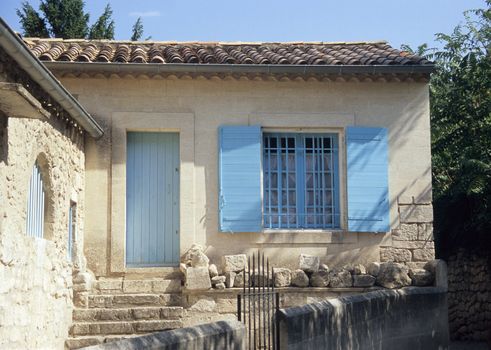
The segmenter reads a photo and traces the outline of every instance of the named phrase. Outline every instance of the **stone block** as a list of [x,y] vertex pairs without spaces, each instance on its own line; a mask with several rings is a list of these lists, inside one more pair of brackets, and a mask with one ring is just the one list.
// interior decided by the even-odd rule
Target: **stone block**
[[418,239],[424,241],[432,241],[434,240],[433,229],[433,224],[431,223],[427,223],[423,224],[419,224],[418,227]]
[[225,284],[227,288],[231,288],[234,287],[235,278],[237,274],[238,273],[230,271],[225,273]]
[[239,287],[239,288],[244,286],[244,283],[246,283],[246,287],[247,286],[249,278],[248,279],[248,274],[243,271],[236,274],[234,282],[234,287]]
[[207,290],[211,288],[211,283],[209,275],[208,267],[200,267],[196,268],[192,267],[188,267],[186,271],[186,277],[185,288],[189,290]]
[[230,271],[235,272],[239,272],[245,270],[247,270],[248,265],[247,260],[247,256],[244,254],[241,254],[237,255],[226,255],[222,257],[222,268],[224,273]]
[[199,299],[195,300],[190,300],[191,304],[189,308],[190,311],[207,312],[215,312],[216,310],[217,305],[214,299],[213,298],[205,297],[200,297]]
[[216,276],[212,278],[211,279],[211,284],[214,285],[218,283],[225,283],[226,279],[226,276]]
[[365,274],[366,275],[354,275],[353,278],[353,287],[358,287],[365,288],[372,287],[375,283],[376,279],[374,276]]
[[152,291],[152,281],[148,280],[123,280],[123,292],[126,293],[151,293]]
[[216,265],[214,264],[210,264],[209,266],[209,270],[210,278],[212,278],[216,276],[218,276],[218,270]]
[[375,277],[377,277],[379,273],[380,267],[380,263],[378,262],[371,262],[367,267],[367,273]]
[[383,262],[393,261],[394,262],[407,262],[411,261],[412,257],[411,251],[407,249],[386,247],[388,248],[380,248],[380,254],[382,263]]
[[313,273],[310,278],[310,285],[313,287],[327,287],[329,284],[330,279],[329,276],[329,272],[324,270],[320,270],[318,271]]
[[299,269],[296,270],[291,273],[291,285],[297,287],[308,287],[309,285],[309,279],[307,275],[303,270]]
[[273,277],[271,273],[266,273],[268,272],[262,271],[257,270],[252,273],[251,277],[252,281],[252,284],[257,287],[261,286],[271,286]]
[[362,275],[367,273],[366,268],[364,265],[360,264],[356,264],[354,265],[350,265],[345,268],[347,270],[353,275]]
[[85,308],[87,308],[89,305],[89,300],[88,293],[83,292],[81,293],[74,293],[73,298],[73,302],[76,307]]
[[425,264],[425,262],[406,262],[405,265],[410,269],[419,269],[424,268]]
[[174,318],[182,318],[184,313],[184,311],[183,307],[162,307],[160,310],[161,314],[160,315],[161,318],[169,319]]
[[398,228],[392,231],[392,237],[393,241],[413,241],[418,240],[418,224],[401,224]]
[[309,273],[317,272],[319,269],[320,261],[319,257],[305,254],[300,254],[299,259],[299,269]]
[[333,288],[344,288],[351,287],[353,283],[353,279],[351,274],[348,270],[342,269],[334,269],[329,272],[329,286]]
[[[181,261],[184,265],[194,267],[205,267],[201,264],[207,265],[205,266],[208,267],[209,260],[204,253],[204,251],[203,247],[198,244],[194,243],[181,258]],[[198,265],[200,266],[193,266],[193,261],[194,259],[194,264]],[[206,259],[202,256],[205,255]]]
[[291,270],[286,268],[275,268],[273,269],[274,281],[275,287],[286,287],[290,286],[291,282]]
[[434,242],[430,241],[393,241],[393,247],[396,248],[414,249],[429,248],[434,249]]
[[197,267],[204,267],[208,268],[209,266],[209,259],[203,251],[198,250],[196,251],[195,251],[191,258],[191,266],[196,268]]
[[401,223],[429,223],[433,222],[433,209],[431,205],[399,205],[400,219]]
[[414,249],[413,252],[413,260],[416,261],[429,261],[435,259],[435,252],[433,248],[424,248],[422,249]]
[[225,283],[221,282],[217,283],[214,286],[215,289],[222,290],[226,288]]
[[180,279],[177,279],[173,280],[153,280],[152,283],[152,291],[155,293],[171,293],[180,292],[181,290],[181,281]]
[[134,318],[134,319],[139,320],[159,319],[160,317],[161,311],[160,313],[160,308],[135,308],[132,313]]
[[95,284],[96,289],[103,291],[111,290],[112,291],[122,291],[122,279],[99,279]]
[[100,309],[97,313],[97,319],[100,321],[110,321],[131,320],[132,318],[132,314],[131,309]]
[[433,274],[430,272],[424,269],[410,269],[409,271],[409,275],[412,281],[412,285],[417,286],[428,286],[432,284],[433,284],[434,278]]
[[90,273],[86,272],[82,273],[79,273],[73,277],[73,283],[76,284],[89,283],[89,285],[92,281],[92,277]]
[[92,284],[89,282],[85,282],[83,283],[78,283],[73,285],[73,291],[76,292],[87,292],[91,290]]
[[409,270],[405,265],[399,263],[391,262],[385,262],[380,265],[380,270],[376,280],[376,284],[383,287],[391,289],[397,288],[401,288],[406,286],[410,286],[412,282],[408,274]]

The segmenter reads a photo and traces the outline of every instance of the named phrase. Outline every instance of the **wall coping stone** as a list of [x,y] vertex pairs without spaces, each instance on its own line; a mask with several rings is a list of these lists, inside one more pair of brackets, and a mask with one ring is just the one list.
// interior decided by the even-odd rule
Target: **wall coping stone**
[[[280,294],[299,293],[327,293],[325,292],[338,293],[352,292],[355,293],[364,293],[381,290],[384,290],[385,288],[376,286],[364,288],[360,287],[332,288],[330,287],[281,287],[275,288],[275,291],[282,293]],[[184,289],[182,291],[182,295],[206,295],[227,294],[231,294],[235,295],[240,294],[243,290],[243,288],[236,288],[235,287],[221,290],[215,289],[196,291]],[[416,288],[422,288],[421,286]]]
[[223,349],[240,350],[245,349],[246,343],[244,324],[236,320],[227,320],[190,327],[154,333],[144,336],[130,338],[118,341],[96,345],[84,348],[87,350],[131,350],[150,349],[157,350],[214,349]]

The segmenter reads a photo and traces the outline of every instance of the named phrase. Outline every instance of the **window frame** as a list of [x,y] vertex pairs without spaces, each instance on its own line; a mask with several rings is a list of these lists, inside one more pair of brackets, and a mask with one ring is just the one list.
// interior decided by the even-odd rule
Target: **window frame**
[[[280,233],[311,232],[337,232],[344,231],[346,224],[346,182],[344,178],[346,174],[345,169],[345,157],[344,134],[343,129],[327,128],[261,128],[261,189],[262,233]],[[265,197],[264,178],[265,174],[264,159],[265,151],[264,138],[265,134],[288,135],[307,135],[318,136],[323,135],[334,136],[337,148],[337,158],[334,163],[334,165],[337,171],[333,173],[333,195],[333,208],[337,213],[337,222],[333,223],[332,227],[324,227],[320,228],[308,227],[274,228],[266,227],[265,222]],[[296,182],[299,175],[295,172]],[[304,189],[302,196],[307,195]],[[297,152],[297,145],[295,145],[295,152]]]

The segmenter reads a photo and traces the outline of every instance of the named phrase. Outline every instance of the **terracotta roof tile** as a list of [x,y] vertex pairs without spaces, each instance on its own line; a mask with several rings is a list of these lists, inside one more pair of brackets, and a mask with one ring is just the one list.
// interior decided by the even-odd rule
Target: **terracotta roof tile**
[[195,42],[191,43],[163,42],[130,42],[99,40],[72,40],[25,38],[25,42],[40,60],[49,61],[125,63],[221,64],[288,65],[424,65],[432,63],[424,58],[390,47],[384,42],[336,43],[205,43]]

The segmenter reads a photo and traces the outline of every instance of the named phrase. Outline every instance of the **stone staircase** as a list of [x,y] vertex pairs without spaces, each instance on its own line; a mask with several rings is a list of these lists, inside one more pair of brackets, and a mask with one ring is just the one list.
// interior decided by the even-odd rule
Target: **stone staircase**
[[73,349],[113,341],[159,331],[183,327],[183,313],[180,276],[176,277],[168,276],[161,278],[140,276],[139,278],[101,278],[94,282],[90,291],[81,291],[74,283],[74,300],[73,321],[70,331],[69,337],[66,341],[65,349]]

